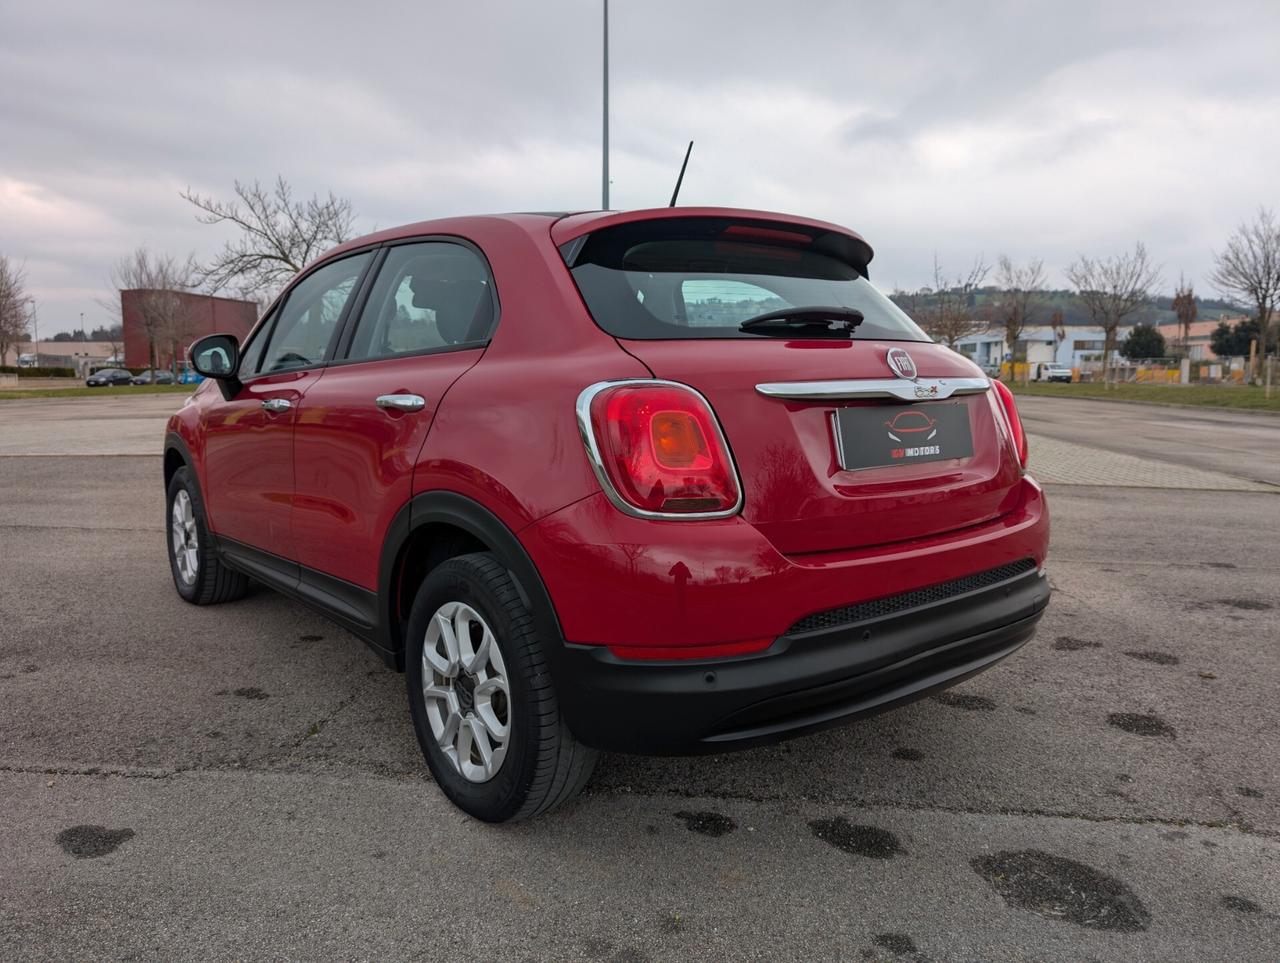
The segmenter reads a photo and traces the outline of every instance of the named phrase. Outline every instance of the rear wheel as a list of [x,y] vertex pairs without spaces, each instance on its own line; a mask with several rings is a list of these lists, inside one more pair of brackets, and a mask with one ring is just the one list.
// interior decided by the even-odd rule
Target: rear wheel
[[203,605],[232,601],[245,596],[249,586],[247,577],[226,567],[212,549],[205,521],[203,506],[197,487],[192,480],[189,467],[176,470],[167,489],[167,511],[166,515],[168,551],[175,588],[183,599],[194,604]]
[[531,615],[504,566],[488,553],[474,553],[445,561],[428,575],[415,597],[407,629],[406,674],[411,713],[420,745],[435,779],[450,800],[473,817],[490,822],[517,820],[537,815],[575,796],[590,776],[597,754],[576,741],[563,721]]

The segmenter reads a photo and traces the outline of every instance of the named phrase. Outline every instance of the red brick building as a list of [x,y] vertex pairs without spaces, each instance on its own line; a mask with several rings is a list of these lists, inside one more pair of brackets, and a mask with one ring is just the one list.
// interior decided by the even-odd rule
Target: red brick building
[[[186,348],[197,338],[214,333],[231,333],[243,339],[257,319],[258,306],[255,302],[189,293],[175,294],[179,300],[182,322],[173,326],[181,333],[176,339],[179,364],[185,360]],[[125,290],[120,292],[125,362],[127,367],[146,367],[149,363],[149,342],[146,328],[142,321],[142,305],[150,292],[146,290]],[[173,361],[174,341],[167,337],[156,341],[156,363],[158,367],[170,367]]]

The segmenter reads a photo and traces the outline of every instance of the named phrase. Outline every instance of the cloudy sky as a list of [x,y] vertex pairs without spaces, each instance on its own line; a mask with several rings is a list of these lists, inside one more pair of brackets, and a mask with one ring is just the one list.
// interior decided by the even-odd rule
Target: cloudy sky
[[[1108,255],[1143,239],[1170,279],[1185,271],[1205,294],[1213,250],[1257,205],[1280,206],[1280,2],[871,3],[812,0],[612,0],[612,205],[627,208],[665,204],[687,139],[697,140],[681,202],[774,209],[834,220],[861,231],[877,250],[872,277],[884,289],[926,282],[934,254],[957,272],[978,256],[1043,257],[1054,283],[1077,252]],[[222,243],[221,229],[198,225],[179,190],[228,195],[233,180],[287,176],[301,193],[333,191],[352,199],[364,230],[454,213],[599,207],[600,0],[481,0],[402,3],[166,2],[69,3],[0,0],[0,252],[25,263],[43,333],[108,320],[100,304],[113,260],[140,244],[180,255],[208,256]]]

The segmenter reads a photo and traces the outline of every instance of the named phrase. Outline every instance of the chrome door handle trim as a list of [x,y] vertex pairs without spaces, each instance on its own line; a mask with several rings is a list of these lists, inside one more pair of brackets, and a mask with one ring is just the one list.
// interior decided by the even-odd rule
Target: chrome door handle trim
[[375,403],[378,407],[386,409],[393,409],[406,412],[416,412],[426,407],[426,401],[424,397],[414,394],[388,394],[376,397]]
[[293,405],[288,399],[282,398],[271,398],[262,401],[261,405],[263,409],[272,412],[281,412],[289,410]]

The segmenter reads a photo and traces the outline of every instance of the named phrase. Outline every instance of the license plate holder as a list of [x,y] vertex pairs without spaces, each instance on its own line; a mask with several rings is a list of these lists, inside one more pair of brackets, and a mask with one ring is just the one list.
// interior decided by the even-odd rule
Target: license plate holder
[[972,457],[973,448],[968,405],[962,401],[936,401],[910,405],[845,407],[836,409],[833,415],[833,428],[838,459],[843,470],[852,471]]

